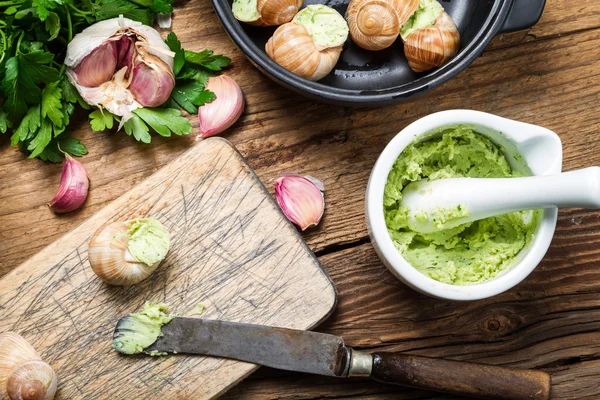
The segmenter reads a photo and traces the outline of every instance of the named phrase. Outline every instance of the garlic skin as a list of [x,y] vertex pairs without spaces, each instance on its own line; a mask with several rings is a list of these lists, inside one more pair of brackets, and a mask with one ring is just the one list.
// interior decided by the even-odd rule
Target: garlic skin
[[121,118],[120,127],[132,116],[132,111],[138,108],[159,106],[167,100],[175,84],[175,79],[173,73],[174,55],[157,31],[136,21],[121,17],[98,22],[83,30],[68,44],[65,62],[68,78],[88,104],[106,109]]
[[0,333],[0,399],[21,400],[53,400],[57,389],[57,377],[52,367],[43,361],[32,346],[21,336],[12,332]]
[[86,171],[82,164],[67,154],[66,154],[58,190],[48,205],[53,212],[58,213],[65,213],[73,211],[77,209],[84,203],[87,198],[89,189],[89,179]]
[[215,93],[217,99],[212,102],[199,107],[198,113],[200,136],[207,137],[218,134],[227,129],[237,121],[243,112],[245,104],[244,96],[240,87],[233,79],[225,75],[209,78],[206,88]]
[[322,182],[310,176],[303,176],[296,174],[284,174],[275,180],[275,197],[281,209],[288,219],[299,227],[303,231],[312,226],[318,225],[324,213],[324,206],[325,206],[323,193],[324,189]]
[[346,17],[350,30],[350,34],[354,42],[359,46],[367,50],[376,51],[384,49],[392,45],[399,35],[402,26],[416,10],[419,4],[419,0],[351,0],[346,12]]
[[[295,16],[293,21],[280,26],[266,44],[265,50],[269,57],[285,69],[308,80],[317,81],[323,78],[331,72],[338,60],[348,36],[348,27],[343,18],[339,13],[330,7],[318,4],[320,5],[310,5]],[[335,26],[335,30],[331,29],[322,34],[315,31],[322,26]]]
[[433,26],[418,30],[410,34],[404,41],[404,53],[412,70],[416,72],[422,72],[445,65],[450,60],[458,53],[460,46],[460,34],[456,25],[452,19],[446,12],[442,12],[435,22]]
[[96,275],[108,284],[121,286],[137,284],[151,275],[156,269],[166,254],[166,252],[159,261],[149,265],[136,259],[129,249],[130,235],[130,224],[138,220],[122,221],[110,223],[98,229],[89,242],[88,253],[88,258],[93,271]]

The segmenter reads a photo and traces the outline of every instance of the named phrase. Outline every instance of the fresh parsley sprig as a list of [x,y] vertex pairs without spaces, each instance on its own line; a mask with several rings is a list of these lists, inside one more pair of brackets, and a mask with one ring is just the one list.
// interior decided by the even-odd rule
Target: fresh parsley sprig
[[[87,150],[79,140],[69,136],[68,126],[76,107],[90,109],[66,78],[63,62],[67,45],[74,35],[95,22],[123,15],[148,25],[152,24],[155,14],[172,12],[172,0],[0,0],[0,134],[10,133],[12,146],[17,146],[30,157],[59,163],[62,158],[62,151],[75,156],[86,154]],[[163,136],[180,135],[191,132],[191,124],[181,113],[180,108],[191,114],[196,114],[198,107],[215,99],[215,94],[205,89],[208,79],[230,63],[230,59],[207,50],[198,53],[184,50],[175,34],[171,33],[165,41],[176,54],[175,63],[176,87],[166,104],[159,108],[148,108],[133,110],[134,117],[124,124],[124,130],[138,140],[147,143],[151,141],[151,130]],[[89,118],[93,130],[113,129],[120,121],[106,111],[91,110]]]

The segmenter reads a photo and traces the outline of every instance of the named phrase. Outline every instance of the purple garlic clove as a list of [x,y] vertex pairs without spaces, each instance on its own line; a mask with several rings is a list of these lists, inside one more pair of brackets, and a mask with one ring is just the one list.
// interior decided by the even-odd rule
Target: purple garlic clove
[[117,44],[113,41],[108,41],[95,49],[82,60],[74,69],[79,84],[88,87],[96,87],[101,85],[106,82],[111,80],[117,66],[118,57]]

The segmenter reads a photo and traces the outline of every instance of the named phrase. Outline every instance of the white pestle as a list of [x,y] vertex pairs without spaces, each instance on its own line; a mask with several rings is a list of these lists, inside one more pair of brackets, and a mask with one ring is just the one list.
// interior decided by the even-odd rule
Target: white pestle
[[[454,178],[434,180],[430,182],[426,179],[408,184],[403,191],[402,206],[408,207],[408,225],[411,230],[423,233],[429,233],[458,226],[462,224],[512,212],[544,208],[565,207],[600,208],[600,167],[592,167],[553,175],[512,178]],[[463,212],[466,216],[451,216]],[[451,217],[446,219],[443,214]]]

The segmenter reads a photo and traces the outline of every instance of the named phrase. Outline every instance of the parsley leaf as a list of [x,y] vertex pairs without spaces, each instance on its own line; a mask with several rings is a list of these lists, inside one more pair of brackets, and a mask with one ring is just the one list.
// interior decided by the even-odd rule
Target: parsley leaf
[[96,11],[96,18],[98,21],[117,17],[120,15],[141,22],[146,25],[152,25],[153,18],[153,14],[148,8],[140,8],[134,4],[126,0],[101,0]]
[[31,152],[29,158],[34,158],[38,156],[48,144],[52,138],[52,134],[53,128],[52,123],[48,118],[44,118],[38,131],[37,134],[31,141],[27,147],[27,150]]
[[59,81],[47,84],[42,93],[41,112],[43,118],[47,117],[58,127],[62,127],[64,118],[61,101],[62,95],[62,90],[58,87]]
[[213,55],[213,51],[209,50],[205,50],[199,53],[191,51],[185,50],[185,60],[190,63],[200,65],[203,67],[213,71],[220,71],[231,63],[231,59],[225,56],[221,55]]
[[8,129],[8,128],[12,127],[12,123],[8,118],[7,114],[4,112],[0,110],[0,133],[5,133]]
[[17,145],[19,141],[23,142],[31,138],[36,131],[40,127],[41,123],[40,106],[39,105],[29,109],[11,138],[11,145],[13,146]]
[[45,21],[45,28],[50,35],[47,41],[52,41],[58,37],[60,31],[61,25],[59,15],[54,12],[50,12],[48,16]]
[[185,63],[184,51],[181,46],[181,44],[174,32],[170,32],[165,42],[169,47],[171,51],[175,52],[174,63],[174,75],[177,76],[181,70]]
[[47,65],[53,60],[53,54],[40,50],[35,50],[27,54],[19,54],[8,59],[5,66],[5,74],[4,78],[0,83],[0,90],[6,95],[6,102],[4,109],[14,120],[18,119],[27,112],[27,104],[32,105],[38,103],[41,99],[41,91],[37,85],[41,83],[50,83],[59,80],[60,76],[56,69]]
[[139,5],[146,7],[152,11],[156,13],[169,13],[173,11],[170,1],[166,0],[129,0],[132,2]]
[[140,141],[144,143],[151,143],[151,137],[149,133],[149,128],[140,117],[134,114],[133,117],[126,121],[124,125],[124,128],[127,134],[131,136],[133,134],[136,140]]
[[192,127],[188,119],[182,116],[179,110],[171,108],[142,108],[133,110],[133,113],[139,117],[160,135],[166,137],[170,137],[172,133],[179,135],[189,134],[192,130]]
[[98,132],[113,128],[114,122],[114,115],[106,110],[98,109],[89,114],[90,123],[92,130]]
[[50,10],[53,10],[64,3],[60,0],[32,0],[32,6],[35,7],[38,16],[41,21],[45,21],[50,14]]
[[39,155],[39,158],[44,161],[48,161],[56,163],[63,161],[64,156],[63,152],[73,156],[81,156],[88,153],[87,149],[78,139],[69,137],[70,136],[66,134],[52,140]]
[[196,81],[190,81],[185,83],[176,85],[171,94],[171,98],[182,108],[190,114],[196,114],[198,111],[198,107],[211,102],[216,99],[215,93],[204,89],[205,85]]

